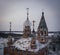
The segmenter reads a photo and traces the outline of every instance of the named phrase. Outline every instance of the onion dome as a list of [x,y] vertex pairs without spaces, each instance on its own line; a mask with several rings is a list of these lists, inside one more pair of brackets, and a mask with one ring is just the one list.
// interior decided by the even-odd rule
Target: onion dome
[[28,19],[24,22],[24,26],[31,26],[31,23],[29,19]]
[[31,23],[28,17],[29,14],[28,11],[29,8],[27,8],[27,19],[24,23],[24,27],[27,26],[31,26]]

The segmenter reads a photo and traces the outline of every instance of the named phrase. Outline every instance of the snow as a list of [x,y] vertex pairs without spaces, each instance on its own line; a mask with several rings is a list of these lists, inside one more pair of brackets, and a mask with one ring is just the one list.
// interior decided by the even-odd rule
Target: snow
[[2,38],[0,38],[0,44],[5,43],[9,42],[8,41],[8,39]]
[[56,51],[49,50],[49,51],[48,55],[60,55],[60,51],[56,52]]
[[31,38],[23,38],[18,40],[12,45],[21,50],[27,50],[25,49],[29,48],[31,40]]
[[27,50],[28,48],[28,51],[38,52],[40,50],[45,47],[49,44],[49,42],[45,44],[42,44],[38,42],[40,41],[36,40],[36,47],[37,45],[36,49],[31,49],[30,45],[31,43],[32,38],[22,38],[18,40],[12,45],[16,47],[14,48],[16,48],[20,50]]
[[4,38],[0,38],[0,45],[7,46],[8,39]]

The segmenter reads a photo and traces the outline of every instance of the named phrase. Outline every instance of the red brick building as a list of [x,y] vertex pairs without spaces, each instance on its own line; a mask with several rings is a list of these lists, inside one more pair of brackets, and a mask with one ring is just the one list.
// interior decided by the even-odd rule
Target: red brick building
[[48,30],[45,20],[44,16],[44,12],[42,12],[41,20],[38,27],[37,31],[37,35],[34,37],[30,37],[31,33],[31,25],[28,15],[29,15],[28,11],[28,7],[27,10],[27,19],[24,23],[24,30],[23,28],[24,32],[22,38],[21,38],[13,43],[12,42],[12,38],[10,36],[9,41],[7,44],[7,47],[4,48],[4,55],[8,55],[6,54],[11,55],[47,55],[48,51],[48,43],[49,45],[48,36]]

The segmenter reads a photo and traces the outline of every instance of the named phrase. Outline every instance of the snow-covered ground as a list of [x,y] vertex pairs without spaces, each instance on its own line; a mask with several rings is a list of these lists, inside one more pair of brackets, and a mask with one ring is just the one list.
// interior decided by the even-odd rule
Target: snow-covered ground
[[0,55],[3,55],[3,42],[4,42],[1,37],[0,42]]
[[60,51],[55,51],[49,50],[49,51],[48,55],[60,55]]
[[5,38],[0,38],[0,55],[4,55],[3,51],[4,53],[4,46],[7,46],[4,44],[6,44],[8,40]]
[[7,46],[8,39],[6,38],[0,38],[0,45]]
[[0,38],[0,44],[8,42],[8,39],[6,38]]

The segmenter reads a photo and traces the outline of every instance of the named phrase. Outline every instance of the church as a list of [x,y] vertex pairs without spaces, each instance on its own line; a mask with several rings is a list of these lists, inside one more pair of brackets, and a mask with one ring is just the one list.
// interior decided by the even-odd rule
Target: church
[[[41,20],[40,20],[37,30],[37,32],[34,31],[34,27],[33,29],[33,31],[34,35],[33,33],[34,37],[32,37],[31,33],[32,35],[31,28],[31,23],[29,19],[29,15],[28,10],[30,8],[27,8],[27,18],[23,25],[24,26],[23,30],[23,34],[22,37],[15,41],[12,41],[12,37],[10,36],[8,37],[8,41],[5,46],[4,49],[4,55],[48,55],[48,47],[49,43],[48,36],[48,29],[45,21],[44,12],[42,12]],[[34,26],[34,24],[32,25]]]

